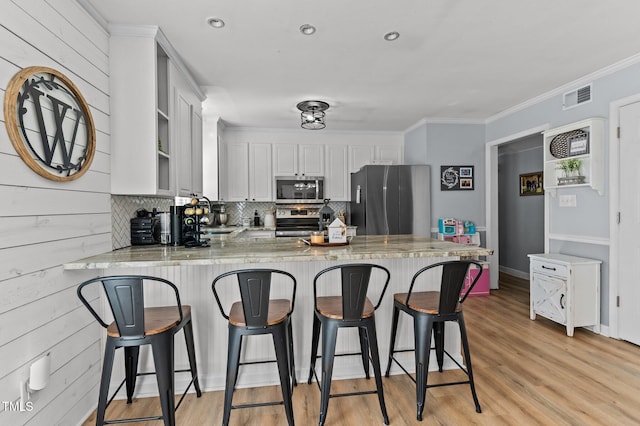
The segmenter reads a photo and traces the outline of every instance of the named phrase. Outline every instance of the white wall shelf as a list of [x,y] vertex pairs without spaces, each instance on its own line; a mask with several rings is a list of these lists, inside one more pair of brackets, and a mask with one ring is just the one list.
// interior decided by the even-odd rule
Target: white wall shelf
[[[549,130],[543,133],[544,141],[544,183],[545,191],[549,191],[551,195],[555,197],[557,189],[581,187],[590,187],[602,195],[604,190],[604,154],[603,150],[604,128],[604,118],[592,118]],[[582,182],[562,184],[558,179],[564,177],[564,173],[560,168],[561,162],[569,159],[580,160],[582,164],[580,171]],[[584,131],[587,136],[586,142],[577,140],[572,146],[571,138],[561,137],[575,131]],[[586,147],[584,150],[578,148]]]

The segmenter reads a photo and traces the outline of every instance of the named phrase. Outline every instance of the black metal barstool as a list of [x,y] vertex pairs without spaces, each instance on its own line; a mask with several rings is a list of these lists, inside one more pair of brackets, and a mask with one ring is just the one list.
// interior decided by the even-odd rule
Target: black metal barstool
[[[421,421],[423,413],[427,388],[452,385],[469,384],[477,413],[481,412],[475,388],[466,329],[461,305],[473,288],[482,273],[482,264],[469,260],[461,260],[436,263],[423,268],[414,274],[408,292],[395,294],[388,364],[385,376],[389,376],[392,362],[396,363],[416,385],[417,420]],[[468,380],[427,385],[430,350],[435,349],[439,369],[442,373],[445,354],[468,376]],[[466,368],[450,355],[444,348],[444,331],[447,320],[457,322],[459,326]],[[398,321],[400,311],[405,312],[413,318],[414,328],[414,349],[395,350],[395,343]],[[414,286],[420,275],[435,268],[441,268],[440,291],[430,291],[414,292]],[[415,380],[394,355],[395,353],[415,351]],[[480,269],[467,290],[462,296],[461,293],[465,280],[469,278],[469,270],[473,265]],[[432,331],[435,339],[435,347],[431,347]]]
[[[288,425],[294,425],[292,398],[293,387],[296,383],[291,320],[294,305],[297,282],[293,275],[287,272],[273,269],[248,269],[226,272],[213,279],[212,289],[221,314],[228,322],[229,331],[228,354],[224,402],[223,425],[228,425],[232,409],[257,407],[284,404]],[[237,405],[232,405],[233,395],[240,365],[277,362],[283,399],[282,401]],[[276,360],[271,360],[252,362],[241,362],[240,357],[243,336],[271,334],[274,342]],[[225,277],[238,277],[235,282],[239,289],[241,301],[233,303],[228,313],[224,308],[217,287]],[[291,299],[270,299],[272,287],[272,279],[274,275],[288,277],[291,285]],[[224,284],[234,281],[230,279]]]
[[[102,327],[106,328],[107,333],[96,421],[96,425],[164,419],[164,425],[175,425],[175,411],[180,405],[193,383],[197,396],[202,396],[198,380],[190,306],[182,305],[177,287],[168,280],[156,277],[136,275],[128,276],[110,276],[93,278],[80,284],[77,289],[78,297]],[[137,376],[156,374],[162,411],[162,416],[105,421],[105,410],[122,387],[126,382],[127,403],[131,403]],[[174,335],[183,328],[184,332],[190,368],[175,372],[191,372],[191,380],[178,403],[174,401]],[[106,324],[83,295],[83,291],[87,286],[98,282],[102,283],[114,320],[110,325]],[[155,285],[165,285],[171,288],[175,294],[176,306],[146,307],[144,299],[144,282]],[[115,352],[119,348],[124,348],[125,366],[125,378],[109,400],[108,395]],[[151,345],[156,372],[137,373],[139,350],[142,345]]]
[[[319,272],[314,279],[314,314],[311,358],[308,384],[315,377],[321,392],[321,403],[319,424],[323,425],[326,420],[329,398],[336,397],[371,394],[377,393],[385,425],[389,423],[384,399],[374,313],[380,305],[390,279],[390,273],[386,268],[373,264],[345,264],[327,268]],[[377,390],[336,394],[330,394],[334,356],[361,355],[366,378],[369,379],[369,360],[373,366]],[[335,354],[338,329],[344,327],[358,327],[361,352]],[[384,278],[384,284],[375,307],[367,296],[371,275],[374,269],[382,271]],[[318,283],[326,284],[338,281],[341,285],[340,296],[317,296]],[[318,380],[315,369],[319,339],[322,330],[322,381]],[[341,272],[338,280],[335,274],[325,275],[331,271]]]

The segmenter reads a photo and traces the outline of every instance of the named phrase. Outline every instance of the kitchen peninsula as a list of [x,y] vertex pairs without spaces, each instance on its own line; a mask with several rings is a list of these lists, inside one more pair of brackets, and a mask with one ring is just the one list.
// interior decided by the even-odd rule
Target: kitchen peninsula
[[[313,278],[320,270],[336,264],[373,262],[386,267],[391,271],[391,280],[382,304],[376,314],[381,358],[386,365],[394,293],[406,291],[414,272],[427,265],[441,261],[492,255],[492,250],[412,235],[356,236],[348,246],[309,246],[297,238],[254,239],[225,235],[211,237],[210,247],[192,248],[161,246],[141,246],[129,247],[68,263],[64,266],[71,278],[72,270],[95,269],[96,275],[139,274],[159,276],[171,280],[179,287],[182,304],[192,305],[199,375],[204,390],[219,390],[224,388],[226,361],[227,324],[220,315],[211,291],[211,282],[217,275],[230,270],[252,268],[270,268],[286,270],[295,276],[298,283],[293,320],[296,370],[299,378],[305,378],[309,367],[313,306]],[[258,365],[244,367],[238,378],[238,386],[255,386],[279,383],[276,369]],[[334,379],[362,376],[362,367],[360,357],[345,357],[335,364]],[[248,342],[243,349],[245,359],[256,361],[273,357],[273,343],[264,339],[256,343]],[[338,351],[355,352],[359,347],[358,333],[345,330],[338,338]],[[411,335],[412,323],[406,318],[400,318],[397,347],[411,348],[414,344]],[[454,357],[460,353],[458,327],[447,327],[445,346]],[[168,303],[167,295],[154,293],[147,288],[145,296],[151,304]],[[155,394],[155,384],[152,378],[141,383],[140,394]],[[186,354],[180,351],[182,345],[176,345],[176,367],[181,368],[187,364]],[[430,276],[424,288],[437,290],[437,278]],[[372,277],[372,288],[380,288],[382,283],[378,277]],[[239,296],[231,292],[225,296],[230,300],[239,300]],[[182,383],[183,377],[176,375],[176,384]],[[406,353],[410,366],[412,353]],[[391,370],[397,375],[400,370]],[[144,359],[150,363],[149,355]]]

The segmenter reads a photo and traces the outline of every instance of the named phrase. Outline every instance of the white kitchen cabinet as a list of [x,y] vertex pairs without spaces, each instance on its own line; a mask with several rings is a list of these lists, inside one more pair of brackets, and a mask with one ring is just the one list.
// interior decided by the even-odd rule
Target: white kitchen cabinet
[[204,196],[203,187],[203,121],[201,109],[194,108],[191,115],[192,131],[192,175],[192,192]]
[[272,148],[270,144],[250,144],[249,151],[249,194],[248,198],[252,201],[272,201],[272,195],[274,183],[271,165],[271,150]]
[[365,165],[372,164],[375,158],[375,146],[371,145],[350,145],[349,148],[349,173],[353,173],[358,171],[361,167]]
[[325,158],[324,187],[324,197],[336,201],[345,201],[349,200],[349,183],[348,160],[348,147],[344,145],[326,145],[325,150]]
[[324,145],[284,144],[273,144],[273,172],[274,176],[322,176],[324,172]]
[[189,197],[193,194],[197,196],[202,195],[202,135],[201,100],[191,91],[183,78],[178,74],[176,69],[174,83],[174,112],[173,119],[175,132],[173,140],[178,155],[177,168],[177,196]]
[[[557,188],[590,187],[602,195],[604,190],[604,118],[592,118],[567,125],[544,132],[544,188],[555,196]],[[564,172],[560,169],[561,164],[568,160],[576,160],[581,162],[580,173],[576,173],[576,177],[565,179]]]
[[397,165],[403,163],[402,146],[398,145],[353,145],[349,147],[349,173],[357,172],[362,166],[372,164],[390,164]]
[[[180,177],[179,163],[183,147],[176,143],[176,138],[183,136],[184,129],[177,127],[183,113],[176,110],[175,81],[180,78],[186,81],[192,95],[201,102],[205,97],[179,60],[178,56],[158,27],[148,26],[143,27],[114,25],[110,27],[110,49],[109,53],[111,114],[110,119],[111,153],[111,192],[115,194],[176,196],[181,191],[182,181],[178,184]],[[192,157],[192,140],[190,132],[187,143]]]
[[575,327],[592,326],[595,332],[600,332],[600,267],[601,261],[560,254],[529,254],[530,262],[530,317],[533,321],[539,315],[566,326],[568,336],[573,336]]
[[220,198],[227,201],[272,201],[273,179],[271,165],[271,144],[234,143],[224,144],[224,148],[220,150],[220,163],[225,163],[221,170],[227,172],[220,175]]
[[377,145],[375,148],[375,153],[374,164],[378,163],[381,164],[391,164],[395,165],[402,164],[403,160],[402,161],[403,156],[402,147],[397,145]]

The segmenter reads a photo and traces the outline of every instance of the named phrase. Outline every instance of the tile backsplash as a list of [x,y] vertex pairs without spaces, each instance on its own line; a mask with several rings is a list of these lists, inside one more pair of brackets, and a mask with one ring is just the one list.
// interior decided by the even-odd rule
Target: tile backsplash
[[112,195],[111,199],[112,219],[112,243],[113,249],[117,249],[131,245],[130,226],[130,219],[136,216],[136,212],[141,209],[152,211],[154,207],[160,212],[169,211],[169,206],[174,204],[174,198],[132,196],[116,195]]
[[[170,206],[175,204],[175,199],[163,197],[112,195],[111,199],[112,217],[112,243],[113,249],[117,249],[130,246],[130,219],[136,216],[136,212],[141,209],[152,211],[155,207],[158,212],[168,212]],[[256,210],[257,210],[262,222],[267,211],[273,211],[275,204],[271,202],[225,202],[226,213],[230,216],[227,225],[234,225],[241,224],[243,217],[249,217],[253,218]],[[330,202],[329,205],[337,214],[340,212],[346,212],[346,202]],[[214,210],[220,203],[216,201],[211,201]]]

